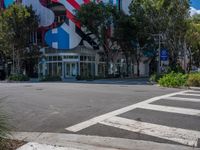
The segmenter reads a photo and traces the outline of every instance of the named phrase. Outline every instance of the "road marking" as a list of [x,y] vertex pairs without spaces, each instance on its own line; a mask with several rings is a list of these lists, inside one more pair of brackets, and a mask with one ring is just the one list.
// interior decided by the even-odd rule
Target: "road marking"
[[[58,133],[53,133],[27,132],[12,132],[12,135],[10,139],[20,141],[22,140],[27,142],[44,144],[48,145],[52,145],[58,147],[65,147],[76,148],[80,150],[109,150],[113,149],[118,150],[134,150],[146,150],[147,148],[153,150],[200,150],[195,148],[186,146],[177,145],[164,143],[160,143],[148,141],[138,140],[120,138],[108,137],[93,136],[85,135],[72,134]],[[57,150],[54,148],[41,148],[31,147],[30,149],[26,148],[22,150],[47,150],[51,149],[52,150]],[[39,135],[37,136],[34,135]],[[71,149],[66,149],[69,150]]]
[[194,90],[190,90],[186,92],[198,93],[200,94],[200,91]]
[[81,149],[69,147],[63,147],[59,146],[59,147],[55,145],[56,143],[53,145],[41,144],[33,142],[30,142],[18,148],[17,150],[81,150]]
[[194,94],[186,93],[182,93],[178,95],[192,96],[200,96],[200,92],[199,94]]
[[173,113],[188,115],[200,116],[200,110],[194,109],[190,109],[175,107],[166,106],[160,105],[146,104],[147,105],[143,105],[138,108],[140,108],[150,110],[159,111]]
[[65,128],[67,130],[73,132],[77,132],[89,127],[98,123],[102,121],[111,117],[119,115],[127,112],[137,108],[140,106],[150,103],[151,103],[158,100],[163,99],[167,97],[174,96],[178,94],[181,94],[186,92],[188,91],[180,91],[182,92],[178,92],[164,95],[156,97],[140,102],[123,108],[110,112],[88,120],[72,126]]
[[200,99],[189,98],[175,97],[168,97],[164,99],[169,100],[181,101],[192,102],[200,102]]
[[200,91],[200,87],[190,87],[190,89],[195,90],[199,91],[198,90]]
[[104,125],[110,126],[126,130],[139,133],[148,135],[164,139],[177,142],[183,144],[197,147],[198,142],[198,138],[200,138],[200,132],[191,130],[177,128],[160,125],[149,123],[142,122],[128,119],[119,117],[114,117],[110,118],[101,122],[100,123]]

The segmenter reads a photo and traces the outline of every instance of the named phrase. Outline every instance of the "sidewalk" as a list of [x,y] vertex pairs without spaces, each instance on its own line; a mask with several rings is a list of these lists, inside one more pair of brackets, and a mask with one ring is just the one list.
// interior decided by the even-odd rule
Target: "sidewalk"
[[200,149],[196,148],[193,148],[185,146],[175,145],[145,141],[117,138],[103,137],[93,136],[77,135],[73,134],[51,133],[38,133],[16,132],[14,133],[13,134],[12,139],[19,140],[23,140],[29,142],[29,143],[17,149],[18,150],[200,150]]

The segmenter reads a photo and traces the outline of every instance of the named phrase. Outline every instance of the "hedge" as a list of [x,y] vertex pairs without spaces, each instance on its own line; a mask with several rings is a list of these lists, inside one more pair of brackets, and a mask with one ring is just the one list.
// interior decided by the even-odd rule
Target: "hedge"
[[13,81],[29,81],[30,80],[28,76],[21,74],[12,74],[14,75],[10,75],[8,78],[8,80]]
[[62,78],[59,76],[51,76],[47,75],[49,76],[45,76],[39,79],[39,80],[43,82],[54,81],[62,81]]
[[164,87],[178,87],[189,86],[200,87],[200,73],[193,73],[187,74],[171,72],[172,73],[166,74],[161,78],[158,81],[159,85],[163,86]]
[[187,84],[188,75],[182,73],[178,73],[172,72],[170,73],[165,75],[161,78],[160,78],[158,82],[161,86],[166,87],[179,87],[186,86]]
[[200,73],[191,73],[193,74],[189,74],[188,78],[187,83],[189,86],[200,87]]

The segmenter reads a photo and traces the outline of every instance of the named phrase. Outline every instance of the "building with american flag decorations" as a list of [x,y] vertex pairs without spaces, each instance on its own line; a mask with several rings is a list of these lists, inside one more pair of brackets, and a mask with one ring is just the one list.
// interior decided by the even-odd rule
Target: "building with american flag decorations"
[[[102,51],[99,47],[97,43],[92,36],[88,36],[85,39],[86,33],[82,28],[79,23],[75,21],[75,14],[74,10],[79,10],[81,5],[87,4],[91,1],[109,3],[117,6],[117,8],[122,10],[126,13],[129,14],[128,7],[132,0],[0,0],[0,6],[6,8],[16,2],[19,2],[26,6],[32,6],[40,18],[40,20],[38,32],[32,35],[32,40],[35,44],[42,45],[40,50],[41,54],[37,67],[39,77],[40,76],[60,76],[64,80],[69,78],[73,78],[79,75],[84,76],[105,76],[105,68],[106,66],[104,56],[102,55]],[[109,74],[118,75],[126,71],[126,64],[123,55],[119,55],[114,59],[116,59],[115,64],[110,64]],[[140,64],[140,76],[149,76],[149,62],[144,58]],[[192,14],[199,13],[199,9],[198,2],[196,5],[196,0],[192,0],[193,4],[198,7],[191,7]],[[136,71],[136,67],[133,63],[129,68],[131,70]]]
[[[86,33],[81,27],[80,24],[75,21],[75,17],[74,10],[79,10],[81,5],[86,4],[90,2],[90,0],[2,0],[1,5],[6,8],[16,2],[19,2],[26,6],[32,6],[40,18],[40,26],[37,33],[33,34],[32,37],[33,42],[39,45],[42,45],[41,50],[41,56],[38,65],[38,72],[39,76],[59,76],[63,79],[73,78],[79,75],[84,76],[105,76],[105,65],[104,56],[102,55],[102,51],[98,46],[97,42],[91,37],[84,38]],[[117,6],[118,9],[122,9],[128,13],[128,5],[132,0],[96,0],[97,4],[99,2],[109,3]],[[121,72],[123,72],[123,68],[125,70],[124,62],[123,58],[119,55],[117,67],[111,64],[110,74],[119,74],[119,67]]]

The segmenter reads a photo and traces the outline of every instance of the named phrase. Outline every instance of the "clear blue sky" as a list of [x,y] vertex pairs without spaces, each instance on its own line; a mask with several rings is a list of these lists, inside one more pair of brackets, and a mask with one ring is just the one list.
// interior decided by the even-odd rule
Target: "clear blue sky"
[[200,0],[191,0],[192,4],[192,8],[193,7],[196,9],[200,10]]

